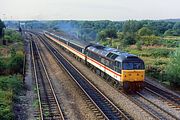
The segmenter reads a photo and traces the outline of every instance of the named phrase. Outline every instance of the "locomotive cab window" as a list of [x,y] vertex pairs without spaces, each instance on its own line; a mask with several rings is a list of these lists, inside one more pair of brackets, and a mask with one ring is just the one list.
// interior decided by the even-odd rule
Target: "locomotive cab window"
[[144,69],[144,63],[140,62],[133,62],[135,63],[131,62],[126,62],[128,63],[123,63],[123,69],[125,70],[129,70],[138,69],[139,70]]

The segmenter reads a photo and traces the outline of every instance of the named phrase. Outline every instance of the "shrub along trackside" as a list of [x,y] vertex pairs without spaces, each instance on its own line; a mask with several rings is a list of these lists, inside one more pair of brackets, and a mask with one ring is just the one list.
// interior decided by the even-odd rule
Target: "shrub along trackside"
[[[177,86],[179,82],[180,79],[178,70],[179,71],[180,71],[178,68],[179,64],[175,62],[180,61],[180,60],[174,60],[175,55],[175,53],[177,58],[177,50],[179,50],[180,52],[180,49],[177,49],[178,46],[180,42],[180,40],[173,37],[174,38],[169,39],[167,38],[163,38],[159,39],[156,41],[157,43],[153,45],[149,44],[144,44],[145,40],[144,42],[138,41],[137,42],[135,45],[127,45],[121,44],[120,40],[116,39],[113,39],[112,42],[112,46],[110,46],[110,47],[119,48],[124,51],[137,55],[143,59],[145,63],[146,67],[146,75],[150,77],[154,78],[168,85],[176,83]],[[109,42],[111,41],[107,39],[106,41],[101,40],[100,43],[107,46],[108,45],[109,46]],[[176,53],[173,52],[176,51]]]
[[22,74],[23,66],[23,60],[24,56],[22,52],[18,51],[20,52],[14,53],[16,54],[10,57],[5,59],[0,58],[0,75],[19,74],[17,73]]
[[167,77],[171,82],[172,83],[175,85],[180,85],[180,47],[178,48],[177,49],[172,55],[171,53],[171,58],[167,66],[166,71],[166,75]]
[[6,30],[5,32],[5,36],[4,38],[7,44],[5,45],[0,45],[0,120],[10,120],[15,118],[13,112],[13,107],[20,94],[23,87],[23,83],[22,79],[23,79],[22,75],[23,67],[24,54],[23,49],[23,44],[22,39],[20,33],[17,32],[12,30]]
[[11,76],[11,75],[9,76],[1,76],[0,79],[0,116],[1,120],[8,120],[13,119],[13,102],[18,94],[19,94],[22,88],[22,79],[21,75],[15,75]]

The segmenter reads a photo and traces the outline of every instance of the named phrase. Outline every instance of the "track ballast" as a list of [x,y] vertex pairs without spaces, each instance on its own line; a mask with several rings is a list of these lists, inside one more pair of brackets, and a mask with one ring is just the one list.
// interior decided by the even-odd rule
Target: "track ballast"
[[[64,116],[61,110],[59,103],[55,94],[55,92],[50,79],[46,70],[45,66],[38,49],[34,41],[32,40],[31,43],[31,51],[32,59],[34,74],[35,81],[37,94],[38,104],[39,109],[35,112],[35,118],[43,120],[64,120]],[[31,38],[33,39],[33,37]]]
[[38,35],[38,36],[44,44],[53,55],[56,59],[58,63],[62,66],[77,84],[86,95],[91,101],[98,109],[101,113],[102,116],[106,119],[112,120],[113,119],[133,119],[127,113],[117,107],[104,95],[91,83],[70,63],[52,46],[49,42],[47,42],[45,37],[41,35]]

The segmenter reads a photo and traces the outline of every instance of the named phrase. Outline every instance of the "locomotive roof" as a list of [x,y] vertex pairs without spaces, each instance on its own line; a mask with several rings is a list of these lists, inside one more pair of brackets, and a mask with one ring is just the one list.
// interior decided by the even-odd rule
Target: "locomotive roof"
[[118,50],[118,49],[106,47],[101,45],[95,44],[90,46],[87,48],[87,49],[92,51],[96,53],[101,55],[102,56],[109,58],[113,60],[121,62],[126,59],[131,58],[138,58],[136,55],[130,54],[126,52]]

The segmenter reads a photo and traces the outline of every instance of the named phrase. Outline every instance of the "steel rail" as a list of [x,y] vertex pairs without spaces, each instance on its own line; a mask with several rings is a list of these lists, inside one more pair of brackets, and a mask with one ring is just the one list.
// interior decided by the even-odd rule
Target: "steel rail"
[[[67,72],[73,79],[82,90],[88,97],[92,102],[99,110],[105,118],[106,119],[111,119],[110,116],[112,117],[111,115],[107,115],[108,111],[108,109],[104,110],[103,109],[99,107],[98,102],[102,102],[100,103],[107,106],[107,108],[113,107],[123,118],[128,120],[131,119],[130,116],[125,115],[122,111],[113,104],[105,95],[101,92],[90,82],[89,81],[86,77],[79,72],[80,71],[76,69],[67,59],[63,57],[60,52],[55,49],[53,45],[42,38],[42,36],[40,36],[42,42],[48,49],[53,55],[56,59]],[[103,103],[105,101],[95,101],[95,100],[92,96],[91,94],[90,96],[90,92],[83,88],[81,83],[76,79],[78,78],[74,76],[71,71],[68,71],[70,70],[66,68],[68,67],[64,65],[66,64],[74,70],[73,72],[75,72],[79,77],[79,79],[82,79],[84,83],[88,86],[89,86],[89,90],[90,88],[95,90],[96,91],[92,94],[95,94],[94,97],[98,97],[98,96],[102,97],[101,100],[105,100],[107,102]],[[65,63],[63,65],[62,60],[63,59]],[[59,57],[60,55],[60,59]],[[108,105],[107,103],[108,101]],[[120,117],[119,118],[120,120]]]
[[[50,90],[55,101],[55,104],[58,110],[58,114],[57,112],[56,116],[60,116],[62,118],[57,118],[63,120],[65,119],[63,114],[59,103],[53,87],[51,80],[46,69],[45,65],[43,61],[40,53],[38,48],[36,44],[34,42],[34,47],[36,48],[37,52],[37,54],[40,60],[40,64],[42,65],[43,70],[45,74],[45,76],[48,82],[48,84],[50,88]],[[43,114],[43,110],[42,106],[41,97],[40,92],[41,94],[38,82],[38,80],[36,68],[35,62],[34,58],[35,60],[34,53],[32,59],[33,58],[34,71],[36,80],[36,87],[38,96],[38,100],[39,104],[40,114],[41,120],[45,119],[44,115]],[[31,48],[33,51],[32,42],[33,42],[35,41],[31,41]],[[34,52],[34,51],[32,52],[33,54]],[[50,107],[49,109],[51,109]]]

